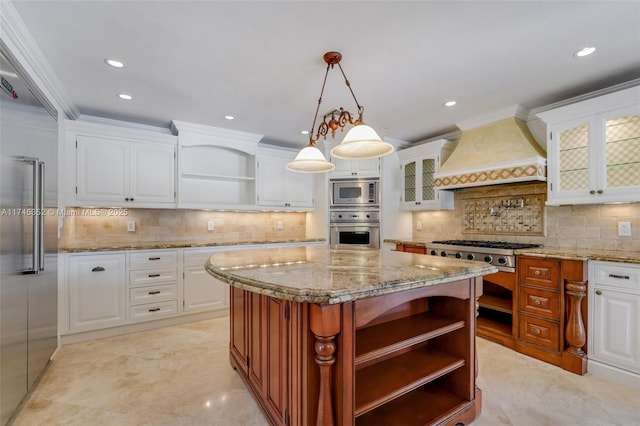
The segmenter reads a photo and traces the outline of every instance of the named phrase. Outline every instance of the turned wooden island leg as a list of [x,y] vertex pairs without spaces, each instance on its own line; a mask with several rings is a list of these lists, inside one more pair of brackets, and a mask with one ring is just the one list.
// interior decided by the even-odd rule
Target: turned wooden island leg
[[332,376],[333,378],[332,366],[335,362],[336,346],[335,339],[340,331],[340,305],[322,305],[312,304],[310,307],[310,328],[315,338],[315,362],[319,366],[320,378],[318,400],[318,409],[316,419],[316,426],[332,426],[335,424],[334,415],[335,403],[332,396]]
[[586,331],[582,315],[581,303],[586,294],[587,286],[585,281],[575,281],[565,280],[565,291],[567,298],[567,305],[568,313],[565,334],[566,348],[563,354],[563,368],[578,374],[582,375],[586,373],[587,357],[582,348],[586,341]]

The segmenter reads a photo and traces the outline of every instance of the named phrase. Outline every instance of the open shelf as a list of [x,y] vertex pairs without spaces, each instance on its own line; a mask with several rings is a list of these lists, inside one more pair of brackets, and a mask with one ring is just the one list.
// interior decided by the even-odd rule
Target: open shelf
[[509,314],[513,314],[513,303],[511,298],[503,297],[501,295],[487,294],[483,294],[478,301],[480,307],[486,308],[497,311]]
[[512,334],[512,325],[489,318],[483,317],[477,317],[477,323],[478,335],[483,334],[479,331],[486,331],[499,334],[511,336]]
[[410,426],[420,426],[438,423],[438,419],[443,419],[458,408],[467,401],[439,386],[435,383],[431,383],[415,390],[391,402],[357,417],[355,423],[358,426],[374,425],[379,426],[395,425]]
[[445,318],[439,318],[423,313],[358,330],[356,334],[356,368],[373,360],[444,334],[463,328],[466,322]]
[[[421,386],[463,366],[465,361],[444,351],[436,350],[430,347],[422,347],[362,369],[356,371],[355,415],[358,416],[376,408],[397,398]],[[420,405],[415,405],[414,410]]]

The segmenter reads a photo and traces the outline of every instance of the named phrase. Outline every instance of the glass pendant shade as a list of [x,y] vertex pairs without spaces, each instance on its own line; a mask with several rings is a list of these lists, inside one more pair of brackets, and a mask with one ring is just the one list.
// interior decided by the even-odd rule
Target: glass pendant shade
[[301,150],[293,161],[286,164],[286,169],[291,171],[305,173],[319,173],[328,172],[336,168],[335,166],[327,160],[319,149],[315,146],[309,145]]
[[331,156],[342,159],[367,159],[381,157],[389,154],[394,151],[393,145],[383,141],[375,131],[369,126],[362,124],[355,126],[347,132],[342,142],[331,150]]

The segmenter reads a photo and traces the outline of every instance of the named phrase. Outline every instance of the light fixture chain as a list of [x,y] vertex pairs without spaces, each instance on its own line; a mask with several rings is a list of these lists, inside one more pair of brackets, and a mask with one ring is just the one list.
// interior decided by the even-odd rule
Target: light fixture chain
[[313,122],[309,136],[310,140],[310,144],[314,144],[319,138],[319,134],[315,139],[313,136],[314,131],[322,99],[326,84],[327,78],[331,64],[328,63],[327,66],[323,82],[322,87],[315,114]]
[[358,115],[362,115],[363,111],[363,107],[358,102],[353,90],[352,89],[350,83],[343,70],[340,63],[339,62],[337,63],[342,74],[345,80],[345,83],[349,90],[355,102],[358,109]]

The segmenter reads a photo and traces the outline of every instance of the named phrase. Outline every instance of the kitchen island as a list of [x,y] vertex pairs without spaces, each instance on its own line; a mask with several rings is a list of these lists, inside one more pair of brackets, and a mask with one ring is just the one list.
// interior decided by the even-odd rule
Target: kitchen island
[[219,252],[210,257],[205,267],[212,276],[231,285],[230,361],[255,397],[270,423],[282,425],[383,425],[468,424],[481,412],[481,392],[476,386],[475,326],[476,302],[482,290],[482,276],[496,272],[496,268],[483,263],[378,250],[333,249],[323,245],[292,248]]

